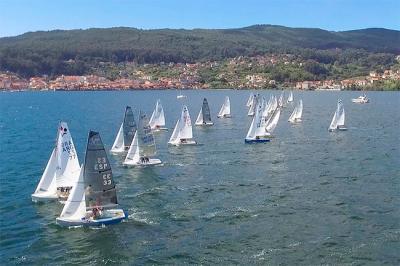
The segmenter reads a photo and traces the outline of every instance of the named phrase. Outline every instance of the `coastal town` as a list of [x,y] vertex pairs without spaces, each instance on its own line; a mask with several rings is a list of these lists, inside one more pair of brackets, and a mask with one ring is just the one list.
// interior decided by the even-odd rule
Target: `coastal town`
[[[400,82],[400,56],[396,57],[397,63],[394,68],[377,71],[370,71],[364,75],[339,79],[328,78],[324,79],[281,78],[270,74],[277,68],[286,69],[296,71],[308,63],[301,60],[290,54],[284,55],[269,55],[249,57],[241,56],[220,61],[210,61],[194,63],[178,63],[138,64],[134,62],[127,62],[116,64],[102,62],[89,75],[56,75],[50,76],[46,75],[29,77],[25,78],[11,72],[0,72],[0,90],[7,91],[18,91],[31,90],[35,91],[78,90],[123,90],[146,89],[202,89],[217,88],[252,89],[264,89],[287,88],[303,90],[334,90],[357,89],[374,89],[381,86],[386,82]],[[74,62],[70,60],[66,64]]]

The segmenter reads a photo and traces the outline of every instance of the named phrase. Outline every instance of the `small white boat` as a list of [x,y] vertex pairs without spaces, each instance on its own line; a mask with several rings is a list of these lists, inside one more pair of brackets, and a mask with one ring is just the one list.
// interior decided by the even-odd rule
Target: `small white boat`
[[230,118],[231,116],[230,100],[228,96],[227,97],[226,95],[225,100],[217,116],[219,118]]
[[129,166],[147,166],[161,164],[161,160],[153,158],[149,158],[156,154],[156,147],[154,137],[150,126],[149,125],[147,117],[144,113],[140,113],[139,116],[138,129],[135,133],[132,143],[128,151],[127,155],[123,164]]
[[112,153],[122,153],[129,149],[130,146],[137,128],[136,121],[135,123],[133,112],[130,106],[127,106],[125,110],[124,118],[112,147],[110,151]]
[[195,140],[193,138],[192,125],[191,120],[187,106],[184,105],[182,108],[181,116],[178,120],[176,124],[173,132],[168,143],[169,144],[177,146],[184,145],[193,145],[197,144]]
[[177,99],[182,99],[187,97],[187,96],[182,94],[181,90],[179,90],[179,94],[177,95]]
[[165,127],[165,120],[164,111],[160,100],[157,100],[155,109],[152,114],[150,119],[149,124],[152,130],[155,131],[167,130],[169,129]]
[[287,101],[287,103],[293,102],[294,98],[293,97],[293,93],[294,92],[290,91]]
[[70,194],[60,215],[56,220],[59,225],[64,226],[100,226],[118,223],[127,217],[126,213],[121,209],[117,208],[118,204],[116,188],[113,178],[112,170],[100,136],[98,132],[89,131],[85,157],[85,161],[81,168],[80,174],[78,179],[74,185]]
[[32,195],[32,201],[36,202],[59,199],[61,201],[66,200],[72,188],[79,176],[80,167],[76,150],[68,126],[66,122],[60,122],[58,129],[57,139],[55,148],[53,150],[44,172],[35,191]]
[[293,123],[297,123],[302,121],[301,118],[302,118],[303,104],[301,98],[298,103],[294,109],[294,110],[288,120],[289,122]]
[[359,98],[352,99],[352,102],[355,103],[359,103],[363,104],[365,103],[369,103],[369,97],[368,99],[365,93],[364,95],[357,97]]
[[198,126],[212,126],[213,124],[212,120],[211,122],[211,118],[210,109],[206,97],[205,99],[204,97],[202,106],[195,122],[195,125]]
[[337,105],[337,107],[331,122],[329,127],[328,130],[332,132],[337,130],[344,131],[348,129],[345,126],[345,113],[343,105],[341,100],[339,98]]

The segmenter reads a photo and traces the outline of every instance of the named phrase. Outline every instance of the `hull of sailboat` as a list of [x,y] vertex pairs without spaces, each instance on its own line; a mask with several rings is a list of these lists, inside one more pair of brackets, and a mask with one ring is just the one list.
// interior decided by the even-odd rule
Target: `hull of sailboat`
[[184,95],[178,95],[177,98],[178,99],[186,98],[186,96]]
[[352,102],[355,103],[361,103],[359,104],[369,103],[369,99],[363,100],[365,99],[352,99]]
[[31,195],[33,203],[34,202],[44,202],[49,201],[58,200],[58,195],[54,193],[45,192],[43,193],[36,193]]
[[338,129],[340,131],[347,131],[348,129],[347,128],[343,126],[339,126]]
[[212,122],[203,122],[201,123],[195,123],[196,126],[211,126],[215,124]]
[[262,138],[260,139],[245,139],[245,143],[247,144],[251,144],[260,143],[270,142],[270,139]]
[[225,114],[226,115],[219,115],[216,117],[221,118],[230,118],[233,116],[229,115]]
[[176,146],[191,145],[197,145],[197,142],[194,140],[187,140],[184,142],[183,142],[180,140],[172,142],[169,142],[169,144]]
[[138,166],[142,167],[149,166],[158,165],[162,163],[163,162],[159,159],[156,159],[150,158],[149,161],[145,162],[137,161],[132,161],[124,162],[123,165],[128,166],[138,167]]
[[106,225],[116,224],[127,218],[127,215],[124,210],[120,209],[109,209],[111,210],[107,210],[107,217],[96,219],[86,219],[84,218],[80,220],[76,220],[58,217],[56,220],[58,225],[65,226],[81,226],[96,227]]
[[153,130],[151,131],[155,132],[168,131],[169,129],[165,127],[156,127],[151,129]]
[[119,148],[115,148],[110,150],[111,153],[114,154],[122,153],[126,151],[129,147],[125,148],[127,147],[123,147]]

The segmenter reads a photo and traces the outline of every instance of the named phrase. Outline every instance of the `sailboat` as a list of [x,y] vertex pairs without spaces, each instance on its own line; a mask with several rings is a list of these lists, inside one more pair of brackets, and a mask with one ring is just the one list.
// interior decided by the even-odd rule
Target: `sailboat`
[[68,126],[66,122],[60,122],[59,124],[56,144],[37,187],[32,197],[32,201],[36,202],[49,200],[60,199],[61,201],[66,200],[79,175],[80,167],[77,154],[75,148]]
[[121,153],[129,149],[131,143],[133,139],[134,135],[136,131],[136,121],[135,123],[133,112],[130,106],[127,106],[125,110],[124,118],[117,135],[113,145],[110,151],[113,153]]
[[152,114],[150,119],[149,124],[151,128],[154,131],[167,130],[169,129],[165,128],[165,120],[164,111],[160,100],[157,100],[155,109]]
[[177,99],[182,99],[188,97],[185,95],[183,95],[181,90],[177,91],[180,93],[177,95]]
[[231,117],[230,102],[229,96],[226,96],[223,105],[222,105],[217,117],[220,118],[229,118]]
[[300,122],[303,120],[301,120],[303,108],[303,104],[301,98],[298,103],[294,109],[294,110],[290,116],[288,120],[288,121],[292,123]]
[[168,143],[172,145],[178,146],[181,145],[193,145],[197,144],[193,137],[192,127],[191,120],[187,106],[184,105],[182,108],[181,116],[178,120],[176,124],[173,132]]
[[135,133],[132,143],[128,151],[127,155],[123,164],[133,166],[141,166],[161,164],[161,160],[152,158],[148,158],[156,154],[156,147],[154,137],[145,113],[140,112],[139,116],[138,129]]
[[247,107],[250,107],[253,101],[255,95],[252,93],[250,93],[249,97],[246,104]]
[[338,130],[343,131],[347,130],[347,129],[344,124],[345,122],[345,113],[343,105],[341,100],[339,98],[338,102],[337,107],[335,112],[328,130],[332,132]]
[[266,123],[265,117],[263,115],[264,110],[263,101],[259,98],[261,97],[257,96],[254,103],[255,105],[255,113],[245,139],[245,143],[252,144],[250,143],[268,142],[271,140],[268,138],[268,134],[265,129]]
[[290,91],[287,101],[287,103],[293,102],[293,93],[294,92]]
[[85,159],[84,163],[81,168],[79,178],[74,185],[70,194],[60,215],[56,220],[59,225],[66,226],[99,226],[118,223],[127,217],[124,210],[117,208],[118,204],[116,188],[113,178],[112,170],[103,144],[100,136],[98,132],[90,131],[88,137]]
[[211,117],[210,110],[207,99],[205,97],[203,100],[202,108],[201,108],[199,113],[195,122],[195,125],[200,126],[198,125],[212,126],[213,124],[212,120],[211,122]]

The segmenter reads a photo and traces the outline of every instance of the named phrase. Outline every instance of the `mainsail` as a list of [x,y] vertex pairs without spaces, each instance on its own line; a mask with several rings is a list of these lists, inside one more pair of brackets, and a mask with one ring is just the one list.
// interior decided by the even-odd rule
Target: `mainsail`
[[56,153],[57,160],[56,179],[57,189],[67,188],[71,188],[75,184],[77,179],[79,175],[80,168],[78,158],[70,132],[68,126],[66,122],[60,122],[59,129],[59,136],[58,134]]
[[123,124],[123,135],[124,145],[125,147],[129,147],[133,139],[134,135],[136,131],[136,123],[134,119],[133,111],[132,111],[131,107],[127,106],[125,112],[125,114]]
[[165,125],[165,118],[163,108],[160,100],[157,100],[155,109],[152,114],[149,122],[151,129],[154,129],[158,127],[164,127]]
[[295,108],[288,120],[289,122],[293,123],[297,122],[301,120],[303,107],[302,100],[300,99],[298,104]]
[[207,99],[205,98],[204,97],[202,107],[198,116],[195,123],[197,125],[208,124],[208,125],[212,124],[211,119],[210,109],[208,103]]
[[288,97],[287,102],[293,102],[293,93],[291,90],[290,93]]
[[265,129],[269,134],[272,134],[276,127],[279,120],[280,115],[281,111],[281,108],[277,108],[274,112],[273,114],[267,123]]
[[192,125],[190,115],[188,109],[186,105],[184,105],[182,109],[181,117],[179,121],[179,138],[182,139],[189,139],[193,138],[192,127]]
[[111,168],[103,143],[98,132],[90,131],[88,138],[84,167],[84,177],[85,195],[86,209],[91,210],[92,208],[107,207],[113,207],[118,204],[115,185]]
[[145,113],[140,112],[139,116],[139,120],[138,125],[139,123],[138,132],[138,142],[139,146],[140,156],[148,157],[153,156],[156,154],[156,149],[154,137],[151,128],[149,124],[149,121]]
[[338,117],[337,122],[337,126],[344,126],[345,122],[345,113],[343,105],[341,100],[339,100],[337,109]]
[[225,100],[218,114],[218,116],[219,118],[224,117],[230,117],[230,100],[228,96],[227,97],[226,95]]

